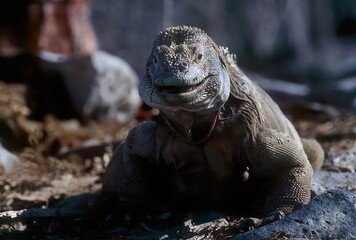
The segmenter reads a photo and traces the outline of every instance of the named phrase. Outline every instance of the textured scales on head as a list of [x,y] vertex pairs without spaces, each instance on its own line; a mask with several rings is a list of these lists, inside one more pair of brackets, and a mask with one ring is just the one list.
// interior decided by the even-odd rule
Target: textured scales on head
[[[156,39],[154,43],[154,45],[170,45],[173,41],[177,44],[186,43],[190,43],[199,42],[208,38],[212,41],[209,37],[206,32],[203,31],[203,30],[196,27],[186,26],[178,26],[174,27],[170,27],[168,28],[164,31],[160,32]],[[235,64],[236,59],[236,55],[230,53],[227,47],[219,46],[219,49],[222,55],[224,55],[227,59],[229,63],[234,64]]]
[[[205,31],[196,27],[186,26],[177,26],[173,27],[170,27],[159,33],[159,34],[153,44],[156,46],[164,45],[169,46],[173,43],[178,45],[183,43],[187,44],[191,43],[202,42],[209,40],[215,44],[213,40],[209,37]],[[225,57],[226,62],[232,67],[237,68],[236,61],[236,55],[230,53],[227,47],[222,46],[218,46],[218,50],[223,57]]]
[[169,46],[173,43],[177,44],[198,42],[206,40],[208,36],[207,35],[204,31],[200,29],[195,27],[185,26],[179,26],[175,27],[170,27],[165,30],[158,35],[154,43],[154,45],[158,46],[161,45],[165,45]]

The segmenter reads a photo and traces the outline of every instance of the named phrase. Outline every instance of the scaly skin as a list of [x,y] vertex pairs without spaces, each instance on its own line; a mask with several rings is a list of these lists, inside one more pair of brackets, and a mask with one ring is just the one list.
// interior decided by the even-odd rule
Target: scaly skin
[[[111,160],[103,179],[103,191],[118,193],[120,200],[135,206],[146,207],[154,203],[163,202],[178,206],[191,206],[200,205],[212,207],[225,207],[244,214],[246,207],[253,208],[263,216],[268,217],[280,212],[289,213],[305,204],[310,200],[312,168],[310,162],[322,162],[323,152],[316,142],[304,141],[309,147],[310,156],[317,156],[318,159],[308,159],[301,140],[293,126],[269,96],[245,76],[236,65],[234,58],[225,48],[219,47],[200,29],[185,26],[169,28],[158,35],[147,63],[146,73],[140,83],[140,95],[145,103],[160,110],[159,121],[146,121],[131,130],[126,141],[117,148]],[[313,149],[317,149],[320,154],[314,154]]]

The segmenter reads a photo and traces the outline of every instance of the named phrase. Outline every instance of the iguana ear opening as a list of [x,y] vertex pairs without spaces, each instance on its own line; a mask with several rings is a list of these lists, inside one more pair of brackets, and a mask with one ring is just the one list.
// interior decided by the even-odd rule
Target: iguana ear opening
[[211,40],[212,44],[212,46],[214,49],[219,55],[219,59],[221,63],[225,70],[227,70],[228,63],[227,63],[222,55],[223,55],[225,54],[221,51],[221,47],[219,47],[216,43]]
[[226,71],[228,70],[227,65],[227,64],[221,56],[219,53],[219,58],[221,63],[223,67]]
[[231,66],[229,62],[227,62],[225,57],[223,57],[223,52],[222,54],[221,50],[219,46],[217,49],[217,51],[219,54],[219,59],[221,63],[221,65],[228,75],[230,82],[230,84],[232,84],[234,83],[231,83],[231,79],[234,79],[234,76],[230,75],[232,74],[232,71],[228,69],[232,68],[231,67]]
[[233,71],[229,71],[229,66],[231,66],[231,63],[227,62],[230,60],[230,61],[234,61],[234,59],[229,59],[232,57],[227,48],[219,46],[211,39],[212,46],[217,53],[218,53],[220,62],[222,66],[229,74],[230,79],[232,79],[233,76],[230,76],[230,72],[232,72]]

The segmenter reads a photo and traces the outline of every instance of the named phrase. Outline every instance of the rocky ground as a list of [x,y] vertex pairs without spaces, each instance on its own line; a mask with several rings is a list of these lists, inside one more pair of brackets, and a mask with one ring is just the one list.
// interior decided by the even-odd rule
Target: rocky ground
[[[131,128],[141,120],[153,117],[154,112],[141,110],[136,119],[124,125],[119,125],[112,122],[102,122],[70,120],[59,120],[52,116],[48,116],[41,122],[33,121],[28,118],[29,109],[25,105],[23,98],[24,87],[20,85],[11,85],[0,84],[0,128],[4,134],[1,137],[3,145],[20,156],[21,162],[9,174],[1,169],[0,180],[0,212],[37,208],[46,208],[69,196],[97,191],[101,188],[100,179],[111,156],[114,145],[108,145],[102,153],[92,149],[86,150],[77,150],[103,143],[108,143],[123,139]],[[313,180],[313,190],[317,197],[306,207],[279,221],[256,230],[245,233],[235,227],[244,220],[228,217],[196,222],[188,218],[178,226],[163,229],[141,224],[135,229],[112,228],[110,234],[82,235],[80,225],[76,230],[76,237],[58,233],[55,226],[42,225],[47,229],[42,229],[46,234],[41,238],[50,239],[70,239],[93,235],[111,239],[134,238],[152,238],[169,239],[182,238],[205,239],[220,239],[236,237],[234,239],[285,238],[299,237],[310,238],[356,238],[356,234],[352,227],[356,225],[355,195],[356,191],[355,171],[356,167],[356,115],[324,106],[314,107],[310,104],[290,104],[284,107],[295,125],[301,136],[317,138],[326,152],[326,160],[321,172],[316,173]],[[26,225],[16,221],[8,221],[5,215],[0,215],[0,236],[11,238],[31,236],[25,231]],[[332,188],[340,190],[326,192]],[[82,195],[84,199],[92,195]]]

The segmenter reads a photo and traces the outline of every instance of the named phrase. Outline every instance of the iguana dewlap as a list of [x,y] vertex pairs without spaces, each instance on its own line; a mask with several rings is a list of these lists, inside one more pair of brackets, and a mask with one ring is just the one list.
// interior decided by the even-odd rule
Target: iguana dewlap
[[[140,82],[140,96],[146,104],[160,110],[158,121],[145,121],[131,130],[125,142],[118,146],[108,166],[103,179],[103,191],[118,193],[120,200],[125,201],[134,206],[148,206],[153,203],[163,202],[175,205],[229,206],[239,211],[252,200],[262,201],[262,214],[266,216],[278,211],[288,213],[298,208],[310,200],[312,168],[310,162],[321,163],[323,159],[323,151],[316,141],[304,141],[308,146],[308,157],[305,153],[302,142],[295,129],[273,100],[260,88],[248,79],[236,65],[234,58],[226,48],[220,47],[200,29],[191,27],[182,26],[169,28],[159,34],[155,41],[146,66],[146,73]],[[309,154],[315,158],[308,161]]]

